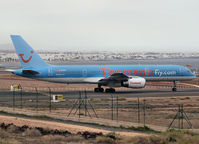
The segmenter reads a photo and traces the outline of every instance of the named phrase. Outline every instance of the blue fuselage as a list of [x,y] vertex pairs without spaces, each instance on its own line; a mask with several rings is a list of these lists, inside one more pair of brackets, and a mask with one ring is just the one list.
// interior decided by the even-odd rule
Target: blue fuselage
[[98,78],[105,78],[109,77],[114,73],[122,73],[130,77],[133,76],[137,76],[142,77],[149,81],[158,81],[165,80],[169,81],[180,80],[190,80],[194,78],[196,76],[187,68],[182,66],[176,65],[74,65],[72,66],[51,66],[45,67],[29,68],[32,70],[39,72],[39,74],[33,75],[26,74],[22,73],[22,69],[17,70],[13,73],[15,74],[26,77],[40,79],[57,82],[61,82],[72,83],[74,82],[79,83],[84,82],[89,82],[89,80],[85,81],[85,79],[92,78],[96,78],[96,82],[93,79],[90,83],[97,83]]

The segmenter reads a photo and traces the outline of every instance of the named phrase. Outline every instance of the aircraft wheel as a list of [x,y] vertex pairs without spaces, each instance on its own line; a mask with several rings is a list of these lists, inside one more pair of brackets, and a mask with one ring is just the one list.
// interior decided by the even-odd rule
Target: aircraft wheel
[[100,91],[99,88],[94,88],[94,92],[99,92]]
[[177,91],[177,88],[172,88],[173,93],[174,92]]
[[96,88],[95,87],[94,92],[104,92],[104,89],[102,88]]
[[103,88],[99,88],[99,92],[104,92],[104,89]]
[[111,88],[110,91],[111,89],[111,93],[115,93],[115,89]]
[[108,88],[104,91],[107,93],[115,93],[115,89],[113,88]]
[[110,92],[110,89],[106,88],[108,89],[105,89],[105,92],[108,93]]

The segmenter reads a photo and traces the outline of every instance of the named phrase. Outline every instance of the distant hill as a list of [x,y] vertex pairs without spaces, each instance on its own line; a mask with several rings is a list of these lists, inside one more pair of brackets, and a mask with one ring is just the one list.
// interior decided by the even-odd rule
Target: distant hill
[[9,51],[15,51],[13,45],[9,43],[10,44],[0,44],[0,52],[9,52],[7,51],[11,52]]

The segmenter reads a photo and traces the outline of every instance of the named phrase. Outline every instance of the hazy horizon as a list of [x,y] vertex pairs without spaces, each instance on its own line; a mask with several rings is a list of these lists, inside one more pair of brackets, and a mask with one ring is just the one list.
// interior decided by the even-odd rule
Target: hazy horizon
[[[129,52],[134,53],[132,52],[139,53],[145,53],[150,52],[155,53],[199,53],[199,51],[193,51],[195,50],[191,51],[189,50],[188,52],[186,51],[174,51],[158,50],[154,51],[146,50],[138,51],[140,50],[135,51],[131,50],[131,51],[121,49],[121,50],[114,51],[110,50],[106,50],[102,49],[103,50],[97,49],[93,49],[87,50],[81,49],[83,50],[79,49],[78,50],[67,48],[59,49],[53,48],[55,49],[41,49],[43,48],[39,49],[34,47],[32,48],[38,51],[42,51],[46,52],[44,51],[55,52],[55,51],[62,52],[68,52],[66,51],[71,52],[108,52],[123,53]],[[11,51],[15,52],[15,51],[14,47],[12,43],[8,43],[10,44],[0,44],[0,51]]]
[[195,52],[199,51],[199,18],[198,20],[199,11],[198,7],[199,1],[195,0],[169,0],[165,1],[159,0],[126,0],[122,1],[118,0],[83,0],[76,0],[72,1],[66,0],[53,1],[47,0],[16,0],[18,1],[8,0],[4,1],[0,0],[0,14],[1,18],[0,29],[0,45],[11,45],[10,34],[20,34],[34,49],[46,51],[50,50],[71,51],[95,51],[140,52]]

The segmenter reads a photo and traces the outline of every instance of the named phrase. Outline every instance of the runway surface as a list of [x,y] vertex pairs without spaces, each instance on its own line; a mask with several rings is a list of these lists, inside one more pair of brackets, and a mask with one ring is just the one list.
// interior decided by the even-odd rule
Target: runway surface
[[[139,96],[140,98],[159,97],[175,97],[188,96],[190,97],[199,96],[199,89],[197,88],[192,88],[188,89],[178,89],[178,91],[176,92],[172,92],[171,89],[136,89],[138,90],[133,89],[132,91],[118,91],[115,93],[96,93],[92,91],[87,91],[87,94],[88,98],[109,98],[111,95],[121,97],[129,98],[134,97],[134,98]],[[62,94],[65,100],[66,99],[75,99],[79,98],[79,91],[63,91],[59,92],[51,92],[51,95],[56,94]],[[13,92],[9,91],[0,91],[0,102],[11,101],[12,101],[13,97]],[[22,91],[22,96],[24,101],[25,100],[36,99],[37,94],[35,91],[31,92],[26,92]],[[47,91],[45,92],[39,91],[39,95],[38,96],[39,100],[49,100],[49,92]],[[21,96],[21,93],[19,92],[15,92],[15,99],[16,101],[20,100]],[[85,91],[80,91],[82,96],[83,98],[85,94]]]

